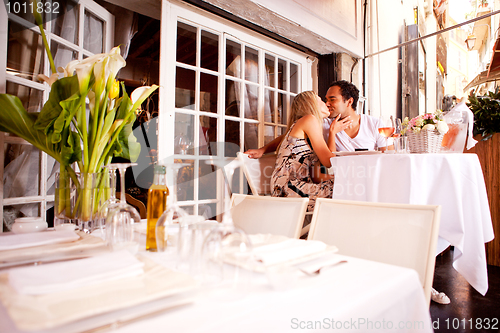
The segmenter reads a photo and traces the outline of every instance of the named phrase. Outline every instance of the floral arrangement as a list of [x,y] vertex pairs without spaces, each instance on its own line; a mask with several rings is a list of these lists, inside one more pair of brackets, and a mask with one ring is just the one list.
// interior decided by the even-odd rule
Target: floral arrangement
[[[40,111],[35,113],[28,113],[18,97],[7,94],[0,94],[0,131],[9,132],[23,138],[37,148],[45,152],[60,163],[60,182],[66,181],[67,176],[78,184],[77,174],[72,166],[76,163],[78,171],[84,175],[102,172],[104,166],[110,163],[113,156],[121,157],[134,161],[138,158],[141,148],[132,131],[132,126],[136,118],[136,112],[144,101],[159,87],[155,85],[137,88],[129,98],[122,83],[120,92],[120,85],[116,78],[117,72],[126,64],[117,46],[108,53],[98,54],[82,60],[71,61],[65,68],[59,68],[59,73],[65,73],[61,79],[55,68],[47,41],[42,38],[51,65],[52,73],[50,78],[45,76],[39,77],[51,86],[49,98]],[[90,207],[90,192],[80,202],[81,210],[88,215],[82,218],[87,220],[92,212],[85,206]],[[43,28],[40,15],[34,14],[43,36]],[[55,214],[65,209],[65,201],[61,200]],[[81,187],[86,188],[90,178],[84,178]]]
[[423,130],[436,131],[440,134],[445,134],[449,129],[447,123],[443,121],[442,114],[442,110],[438,110],[433,113],[429,113],[412,118],[411,120],[407,117],[403,120],[401,134],[404,135],[408,133],[408,132],[419,133]]

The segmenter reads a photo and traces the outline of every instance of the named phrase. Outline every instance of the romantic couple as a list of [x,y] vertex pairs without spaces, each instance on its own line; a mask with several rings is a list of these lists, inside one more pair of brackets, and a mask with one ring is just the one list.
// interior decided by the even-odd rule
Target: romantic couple
[[378,133],[379,123],[378,118],[355,113],[360,92],[353,84],[346,81],[336,81],[331,84],[326,94],[326,104],[314,91],[306,91],[295,96],[291,106],[291,111],[286,134],[276,138],[265,146],[258,149],[251,149],[245,152],[252,158],[260,158],[263,154],[277,150],[277,159],[271,182],[272,196],[283,197],[309,197],[308,211],[313,211],[316,198],[320,197],[331,198],[333,189],[334,176],[312,170],[318,170],[322,166],[331,167],[330,159],[336,151],[355,151],[355,149],[382,150],[387,149],[385,138]]

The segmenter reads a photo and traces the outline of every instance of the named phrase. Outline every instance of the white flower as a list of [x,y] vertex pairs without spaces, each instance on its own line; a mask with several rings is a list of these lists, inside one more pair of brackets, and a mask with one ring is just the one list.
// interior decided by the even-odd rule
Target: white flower
[[421,129],[420,127],[414,127],[412,131],[417,134],[420,133]]
[[415,125],[419,127],[423,126],[424,120],[423,118],[419,116],[416,120],[415,123]]
[[444,134],[448,132],[449,128],[446,122],[444,121],[438,121],[436,127],[438,131],[440,134]]
[[423,126],[422,130],[427,130],[434,131],[436,129],[435,125],[431,124],[425,124],[427,125]]

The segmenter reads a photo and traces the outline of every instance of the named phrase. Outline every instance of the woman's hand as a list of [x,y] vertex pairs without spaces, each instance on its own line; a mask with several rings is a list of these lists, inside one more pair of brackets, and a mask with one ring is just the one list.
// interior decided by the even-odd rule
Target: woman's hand
[[340,120],[341,115],[339,114],[333,121],[330,127],[330,134],[328,135],[334,135],[338,133],[343,131],[348,128],[352,125],[352,121],[350,116],[345,117],[344,119]]
[[265,153],[265,149],[261,148],[257,149],[250,149],[244,152],[244,154],[246,154],[251,158],[256,159],[261,158],[264,153]]

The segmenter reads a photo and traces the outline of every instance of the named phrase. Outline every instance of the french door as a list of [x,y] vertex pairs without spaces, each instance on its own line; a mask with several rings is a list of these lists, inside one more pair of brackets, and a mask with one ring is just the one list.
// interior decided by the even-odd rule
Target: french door
[[[190,7],[181,7],[162,1],[162,31],[160,69],[160,107],[158,127],[158,160],[187,164],[179,171],[178,182],[179,186],[178,196],[179,204],[192,213],[212,218],[221,213],[221,202],[226,190],[223,174],[206,162],[214,158],[230,161],[235,158],[237,152],[259,147],[285,132],[291,102],[296,94],[312,87],[311,62],[306,55],[232,23]],[[241,171],[236,170],[231,189],[233,193],[246,193],[247,187]]]

